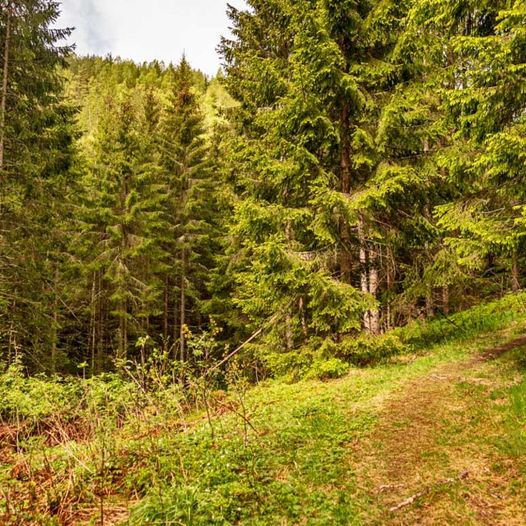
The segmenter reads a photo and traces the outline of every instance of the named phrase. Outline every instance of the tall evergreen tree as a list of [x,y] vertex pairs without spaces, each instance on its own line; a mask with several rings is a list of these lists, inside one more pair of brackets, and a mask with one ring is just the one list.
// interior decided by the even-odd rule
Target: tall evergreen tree
[[207,152],[208,148],[205,138],[204,120],[195,86],[193,72],[185,57],[175,69],[173,85],[168,104],[163,113],[160,124],[159,147],[164,180],[168,190],[167,213],[170,224],[170,240],[165,247],[171,258],[166,262],[171,271],[165,275],[164,338],[166,343],[171,340],[173,344],[178,343],[177,355],[182,362],[188,359],[186,343],[188,327],[203,325],[201,301],[206,298],[208,273],[214,264],[214,250],[217,246],[213,233],[214,219],[218,212],[215,208],[215,184]]
[[86,234],[91,241],[86,249],[94,298],[98,298],[92,305],[93,313],[92,326],[92,346],[98,347],[96,354],[102,354],[101,342],[105,339],[96,333],[105,330],[104,324],[97,324],[95,320],[100,319],[101,299],[105,299],[105,309],[110,308],[111,315],[117,321],[116,334],[117,358],[125,359],[130,348],[129,335],[147,335],[147,322],[150,317],[157,315],[159,286],[155,276],[164,256],[159,235],[166,229],[163,210],[166,188],[160,183],[159,170],[156,164],[154,150],[148,139],[151,127],[156,125],[149,113],[152,102],[146,98],[146,106],[134,105],[128,93],[122,100],[108,99],[106,109],[94,139],[93,149],[85,184],[86,218]]
[[0,12],[1,82],[0,105],[0,282],[0,335],[2,348],[10,356],[18,350],[24,348],[27,356],[41,367],[54,366],[55,356],[49,357],[48,353],[56,354],[60,304],[60,269],[64,259],[64,247],[61,234],[64,230],[63,218],[71,191],[69,168],[72,155],[72,112],[62,100],[63,80],[60,70],[70,49],[59,44],[70,32],[51,28],[59,18],[58,3],[46,0],[2,0]]
[[251,2],[251,12],[231,11],[236,40],[223,40],[222,50],[227,63],[227,86],[241,104],[238,114],[240,136],[232,146],[233,169],[237,174],[239,202],[232,232],[244,265],[239,270],[238,305],[258,326],[277,312],[280,316],[271,333],[271,344],[291,350],[315,335],[338,337],[360,329],[362,320],[366,329],[374,333],[380,332],[380,310],[376,307],[381,285],[381,249],[386,233],[381,219],[395,207],[397,198],[416,183],[414,170],[391,162],[391,157],[401,157],[411,147],[404,144],[390,152],[382,151],[391,136],[379,123],[397,85],[406,82],[409,72],[404,66],[393,62],[393,53],[409,6],[396,2],[282,2],[272,3]]
[[521,255],[523,251],[523,205],[525,197],[524,142],[526,99],[526,82],[524,75],[526,63],[525,31],[526,3],[522,1],[504,2],[466,2],[462,11],[454,12],[452,6],[442,6],[440,13],[432,12],[433,20],[446,13],[451,37],[449,48],[454,60],[455,85],[445,92],[447,115],[455,132],[455,155],[445,156],[443,161],[457,190],[456,199],[438,209],[438,217],[448,236],[447,242],[455,252],[462,265],[479,273],[488,272],[497,285],[505,275],[506,288],[517,290],[522,286],[520,266],[524,263]]

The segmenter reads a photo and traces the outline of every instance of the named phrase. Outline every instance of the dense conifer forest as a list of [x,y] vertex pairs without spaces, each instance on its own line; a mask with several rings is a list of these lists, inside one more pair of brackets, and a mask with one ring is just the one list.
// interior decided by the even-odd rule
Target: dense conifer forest
[[[517,0],[249,0],[247,9],[227,8],[233,33],[217,44],[224,65],[213,78],[193,68],[185,56],[172,63],[137,63],[117,57],[78,56],[67,42],[73,30],[56,28],[61,6],[54,0],[0,0],[0,524],[182,524],[187,525],[526,524],[526,386],[522,337],[526,332],[526,268],[526,1]],[[483,463],[496,474],[483,477],[472,465],[439,463],[436,448],[408,460],[408,452],[431,446],[434,435],[455,436],[455,428],[464,441],[457,446],[488,452]],[[469,427],[454,410],[443,413],[448,402],[470,416]],[[380,469],[381,462],[402,466],[405,476]],[[423,476],[403,479],[423,459]],[[382,442],[384,455],[373,461],[377,444]],[[430,523],[418,505],[427,505]]]

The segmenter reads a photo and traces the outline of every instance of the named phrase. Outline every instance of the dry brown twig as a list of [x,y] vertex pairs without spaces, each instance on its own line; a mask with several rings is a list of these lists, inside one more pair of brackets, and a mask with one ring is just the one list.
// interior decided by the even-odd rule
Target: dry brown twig
[[406,499],[395,506],[391,507],[389,511],[394,513],[402,509],[415,503],[419,499],[429,494],[432,490],[436,488],[453,484],[457,482],[465,480],[468,477],[469,473],[468,471],[464,471],[454,478],[451,478],[440,481],[432,486],[430,486]]

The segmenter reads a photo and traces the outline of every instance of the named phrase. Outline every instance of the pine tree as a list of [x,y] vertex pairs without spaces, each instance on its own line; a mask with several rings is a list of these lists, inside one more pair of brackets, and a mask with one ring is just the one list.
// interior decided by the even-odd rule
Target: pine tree
[[[108,99],[106,111],[97,131],[93,146],[93,155],[85,183],[86,217],[86,234],[90,236],[91,242],[86,251],[94,296],[103,297],[112,317],[117,321],[117,358],[125,360],[130,349],[130,336],[147,334],[148,318],[158,315],[160,287],[156,275],[164,255],[161,245],[162,233],[165,229],[163,209],[166,189],[161,183],[153,146],[147,139],[155,120],[150,113],[152,101],[147,97],[145,107],[133,105],[129,94],[121,100]],[[102,313],[94,311],[92,324]],[[99,324],[98,332],[107,330],[103,325]],[[100,355],[104,349],[99,347],[96,353]],[[95,345],[96,335],[91,341]]]
[[22,348],[33,366],[55,368],[57,355],[57,333],[62,309],[59,278],[65,255],[61,234],[65,226],[62,218],[66,213],[72,186],[69,169],[72,157],[72,122],[73,112],[64,102],[62,96],[63,78],[59,71],[70,49],[58,45],[70,31],[51,29],[58,17],[58,4],[44,0],[5,0],[1,3],[0,16],[1,79],[0,104],[0,272],[1,346],[9,357]]
[[447,249],[453,253],[461,269],[476,276],[488,272],[491,279],[481,283],[486,293],[499,283],[503,272],[508,274],[509,287],[517,291],[520,286],[520,254],[522,246],[521,212],[520,205],[523,199],[521,140],[524,130],[522,115],[526,106],[524,82],[520,73],[525,64],[524,39],[525,4],[520,2],[464,2],[460,10],[453,1],[439,5],[423,2],[415,8],[415,22],[425,27],[437,50],[434,66],[447,67],[449,82],[442,86],[444,121],[449,130],[450,141],[437,157],[437,162],[455,192],[451,199],[437,209],[436,214],[445,236]]
[[214,218],[218,211],[214,209],[215,186],[208,156],[203,117],[198,96],[196,92],[194,74],[185,57],[173,71],[174,78],[168,104],[163,113],[160,124],[159,147],[164,180],[168,190],[167,214],[169,219],[171,239],[165,247],[171,258],[166,262],[171,271],[165,275],[164,340],[178,342],[177,356],[182,361],[187,361],[186,334],[189,327],[202,325],[201,303],[206,297],[207,292],[208,270],[214,266],[214,249],[217,245],[213,235]]
[[[232,231],[238,247],[236,261],[245,261],[239,269],[238,305],[258,326],[278,312],[281,320],[275,324],[273,344],[291,350],[315,335],[340,337],[360,328],[360,313],[365,310],[364,325],[371,333],[380,331],[380,313],[374,302],[381,298],[381,242],[399,225],[395,221],[385,229],[381,220],[386,214],[395,213],[396,202],[405,191],[421,183],[409,163],[396,162],[414,148],[406,143],[385,152],[392,133],[381,127],[397,85],[406,82],[410,73],[406,65],[393,62],[395,49],[409,6],[395,2],[278,2],[274,4],[251,2],[252,12],[231,11],[236,40],[223,42],[223,53],[227,63],[227,85],[241,105],[237,115],[241,138],[233,141],[232,154],[240,198]],[[421,141],[417,146],[417,155],[424,147]]]

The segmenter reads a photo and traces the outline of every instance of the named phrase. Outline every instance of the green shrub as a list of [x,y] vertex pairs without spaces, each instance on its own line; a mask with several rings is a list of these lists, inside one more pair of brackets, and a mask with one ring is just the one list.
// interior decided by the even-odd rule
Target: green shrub
[[86,409],[93,413],[99,413],[109,416],[119,417],[124,415],[143,401],[143,394],[138,386],[130,381],[124,379],[117,374],[104,374],[89,379],[85,381],[85,401]]
[[303,378],[307,380],[327,380],[340,378],[349,373],[350,365],[337,358],[329,358],[327,359],[320,359],[315,361],[304,375]]
[[335,350],[333,342],[320,339],[314,339],[307,345],[299,349],[283,353],[269,353],[262,352],[261,355],[267,369],[273,377],[279,378],[285,381],[294,382],[305,379],[310,380],[314,379],[325,380],[339,378],[348,373],[349,369],[349,364],[339,358],[335,354]]
[[375,336],[364,334],[357,337],[348,337],[338,344],[336,352],[338,356],[355,365],[368,365],[391,357],[409,351],[410,347],[402,342],[396,334],[391,333],[387,333],[383,335]]
[[49,418],[54,415],[71,415],[71,407],[78,403],[80,391],[79,386],[71,382],[62,382],[57,379],[49,379],[43,376],[29,377],[24,376],[23,368],[18,364],[13,364],[0,377],[0,414],[3,419],[9,421],[20,421],[27,420],[34,423]]
[[19,424],[26,423],[33,426],[52,421],[56,423],[78,419],[89,421],[96,415],[119,419],[142,402],[142,393],[137,385],[114,374],[106,374],[86,380],[75,378],[63,379],[59,377],[47,377],[43,375],[30,377],[25,374],[22,365],[13,364],[0,374],[0,418],[5,421]]

